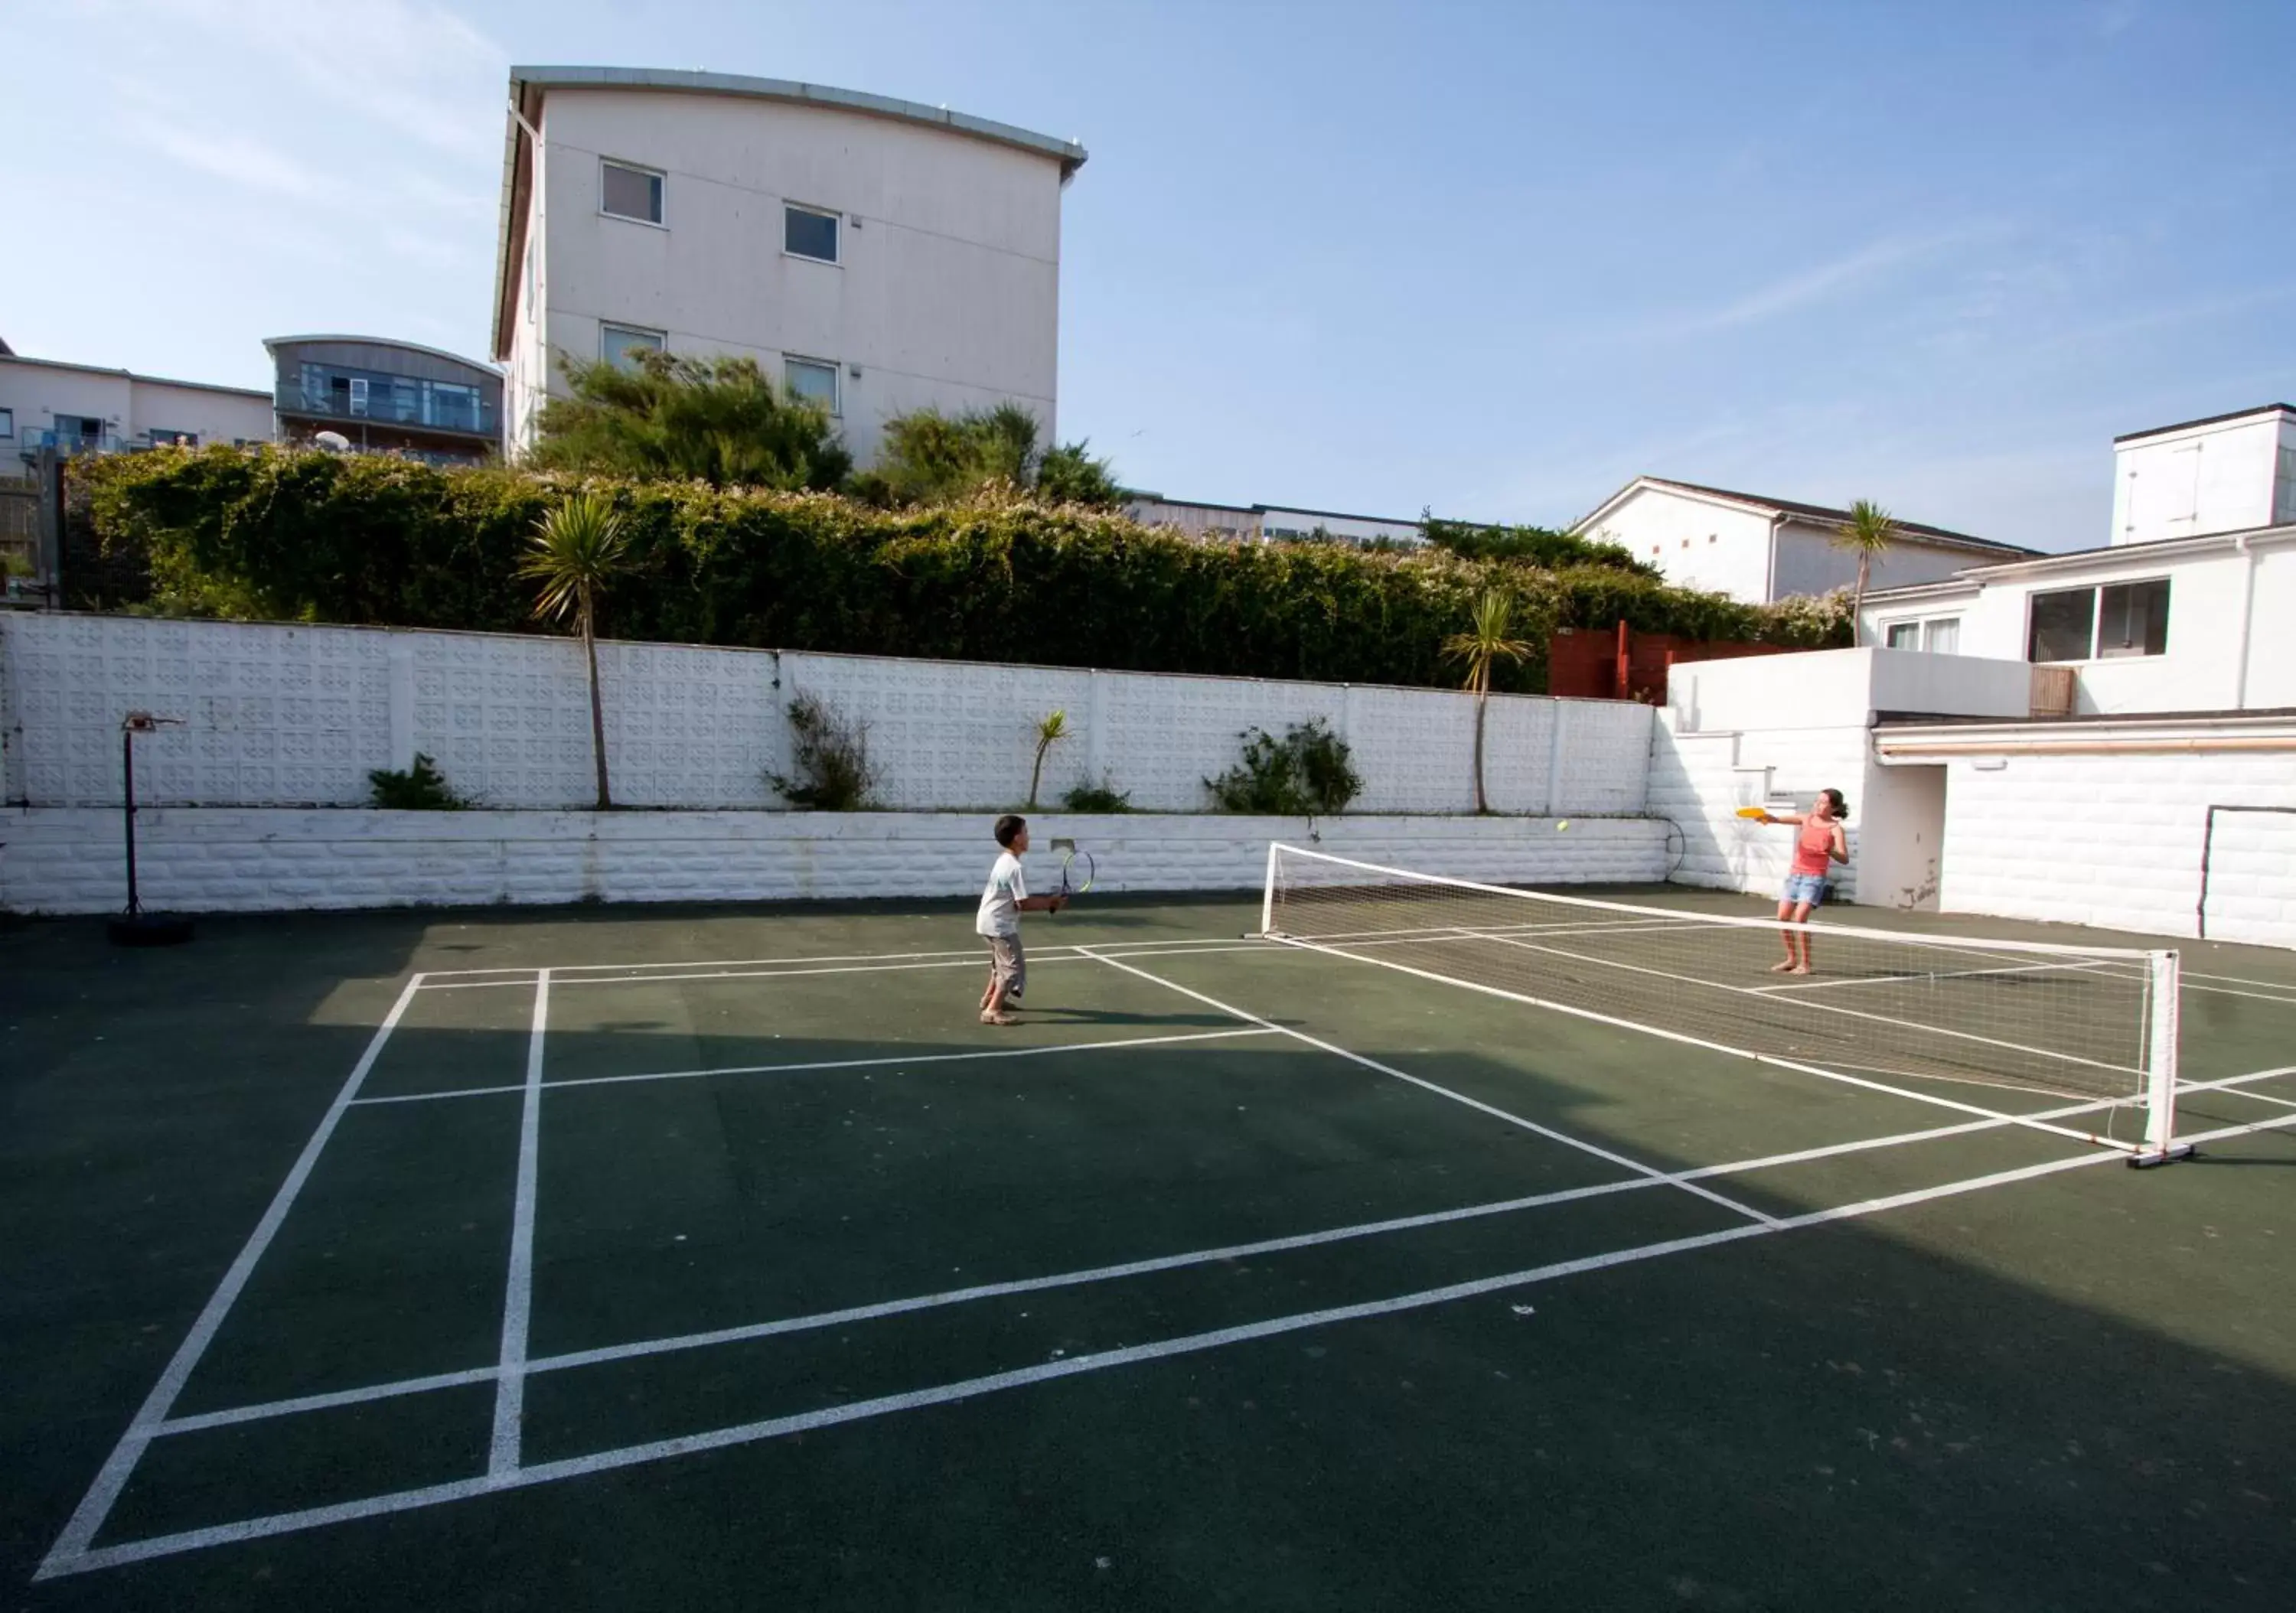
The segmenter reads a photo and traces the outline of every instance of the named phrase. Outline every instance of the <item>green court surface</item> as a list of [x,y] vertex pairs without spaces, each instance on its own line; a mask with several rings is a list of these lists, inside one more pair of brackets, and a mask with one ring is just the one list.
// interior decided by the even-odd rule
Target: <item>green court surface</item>
[[[2296,1607],[2296,954],[2185,943],[2180,1128],[2200,1156],[2148,1171],[2052,1126],[2141,1135],[2142,1118],[2030,1090],[1915,1077],[1863,1085],[1721,1054],[1328,954],[1251,940],[1256,901],[1092,898],[1026,924],[1032,975],[1021,1026],[976,1021],[983,970],[967,903],[358,914],[208,920],[186,949],[113,952],[91,921],[0,927],[0,1588],[3,1609],[1365,1608],[2275,1609]],[[2128,937],[1857,910],[1858,924],[2119,946]],[[1661,888],[1629,897],[1693,912],[1760,913],[1747,898]]]

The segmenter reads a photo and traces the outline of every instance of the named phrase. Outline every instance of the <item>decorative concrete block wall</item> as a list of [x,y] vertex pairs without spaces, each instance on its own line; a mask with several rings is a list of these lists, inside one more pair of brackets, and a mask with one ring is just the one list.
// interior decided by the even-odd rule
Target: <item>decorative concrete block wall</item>
[[[996,853],[987,814],[594,813],[156,808],[139,814],[139,883],[147,906],[192,913],[522,903],[774,900],[814,897],[973,897]],[[1075,816],[1048,812],[1031,822],[1038,850],[1029,860],[1040,888],[1057,878],[1051,840],[1072,836],[1096,858],[1097,891],[1257,890],[1271,839],[1311,843],[1340,856],[1496,882],[1651,881],[1665,877],[1666,826],[1646,819],[1577,819],[1564,833],[1547,819],[1365,815],[1319,821],[1202,815]],[[0,816],[0,910],[50,913],[115,912],[124,905],[119,813],[94,808],[33,808]]]
[[[1980,767],[1973,757],[1950,763],[1942,897],[1946,909],[2077,923],[2160,936],[2191,937],[2198,930],[2201,859],[2210,804],[2296,807],[2296,764],[2286,751],[2010,756]],[[2278,814],[2219,814],[2209,889],[2209,938],[2296,946],[2296,819]]]
[[[34,806],[105,806],[120,800],[119,719],[137,708],[184,721],[138,743],[138,800],[156,806],[272,806],[365,805],[370,771],[430,754],[455,789],[489,807],[578,807],[594,799],[586,680],[577,644],[546,637],[29,614],[0,618],[0,796]],[[808,691],[867,727],[886,806],[914,811],[1006,806],[1026,797],[1037,719],[1062,708],[1075,733],[1049,753],[1039,799],[1054,802],[1072,785],[1105,779],[1143,809],[1188,812],[1208,804],[1203,781],[1235,762],[1241,731],[1324,717],[1350,742],[1365,784],[1357,811],[1454,813],[1472,807],[1472,700],[1455,692],[610,643],[599,646],[611,771],[618,805],[705,809],[777,807],[765,774],[790,771],[787,702]],[[1505,812],[1636,813],[1642,807],[1652,713],[1636,704],[1497,696],[1489,702],[1487,765],[1490,804]]]
[[1681,836],[1682,856],[1671,877],[1677,882],[1774,896],[1782,884],[1793,854],[1793,831],[1739,818],[1736,809],[1773,800],[1803,800],[1824,787],[1841,788],[1850,800],[1852,814],[1847,831],[1852,863],[1832,874],[1837,900],[1857,901],[1860,851],[1859,798],[1870,763],[1867,732],[1863,726],[1698,733],[1677,732],[1667,713],[1653,733],[1646,811],[1672,823]]

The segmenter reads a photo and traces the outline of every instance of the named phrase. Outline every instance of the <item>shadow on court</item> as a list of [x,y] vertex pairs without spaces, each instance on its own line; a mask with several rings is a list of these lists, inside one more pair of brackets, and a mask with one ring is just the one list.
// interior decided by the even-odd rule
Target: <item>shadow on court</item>
[[[258,1219],[412,969],[952,951],[950,912],[892,906],[733,921],[714,913],[382,917],[217,923],[193,951],[151,959],[107,953],[75,925],[0,935],[1,1304],[6,1315],[0,1571],[24,1608],[1302,1607],[2286,1607],[2296,1576],[2296,1285],[2288,1281],[2296,1218],[2269,1164],[2296,1163],[2285,1134],[2256,1133],[2190,1167],[2139,1174],[2109,1162],[1889,1212],[1619,1263],[1430,1305],[1218,1340],[1296,1317],[1751,1225],[1746,1216],[1666,1183],[1345,1239],[537,1371],[527,1382],[526,1460],[562,1462],[761,1420],[865,1410],[888,1397],[1178,1339],[1205,1347],[785,1432],[749,1443],[29,1585],[25,1582]],[[532,1355],[537,1359],[1621,1183],[1627,1167],[1087,960],[1054,965],[1033,929],[1031,996],[1068,1009],[1004,1033],[970,1022],[976,961],[884,972],[552,985],[537,1143]],[[535,991],[532,983],[421,995],[374,1066],[345,1119],[176,1406],[180,1415],[492,1364],[498,1355]],[[1241,953],[1138,959],[1137,967],[1660,1172],[1912,1131],[1932,1121],[1904,1099],[1781,1085],[1768,1073],[1328,961]],[[158,1439],[98,1543],[442,1482],[484,1470],[496,1388],[484,1381]],[[2005,1129],[1709,1179],[1709,1188],[1775,1216],[2077,1155],[2062,1140]],[[1129,940],[1224,936],[1243,910],[1178,904],[1119,913]],[[2273,1043],[2274,1006],[2229,998],[2194,1017]],[[2215,1095],[2195,1109],[2237,1124],[2267,1111]]]

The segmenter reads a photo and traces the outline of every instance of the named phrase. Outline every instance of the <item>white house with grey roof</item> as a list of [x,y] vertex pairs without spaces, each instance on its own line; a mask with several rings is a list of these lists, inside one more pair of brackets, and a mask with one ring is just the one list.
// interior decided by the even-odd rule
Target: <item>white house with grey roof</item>
[[[1570,528],[1576,536],[1619,543],[1674,584],[1764,603],[1791,595],[1824,594],[1855,584],[1857,558],[1836,542],[1850,518],[1847,510],[1643,476],[1626,485]],[[1945,578],[1970,566],[2030,555],[2032,550],[1903,520],[1887,553],[1874,562],[1868,585],[1878,588]]]
[[1055,430],[1062,190],[1087,156],[1079,144],[939,108],[819,86],[709,72],[585,67],[515,67],[510,70],[492,353],[505,373],[504,408],[512,454],[529,445],[544,399],[565,390],[562,360],[624,360],[642,351],[751,356],[787,389],[826,405],[858,459],[872,457],[887,418],[928,405],[951,412],[1017,403],[1037,415],[1047,441]]

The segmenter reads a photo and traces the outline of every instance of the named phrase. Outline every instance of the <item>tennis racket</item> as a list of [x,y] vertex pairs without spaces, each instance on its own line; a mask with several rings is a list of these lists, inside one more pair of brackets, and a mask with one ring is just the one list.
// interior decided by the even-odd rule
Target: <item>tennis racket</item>
[[1070,847],[1064,856],[1062,867],[1060,895],[1064,901],[1071,897],[1086,893],[1093,888],[1095,875],[1095,866],[1091,855]]

